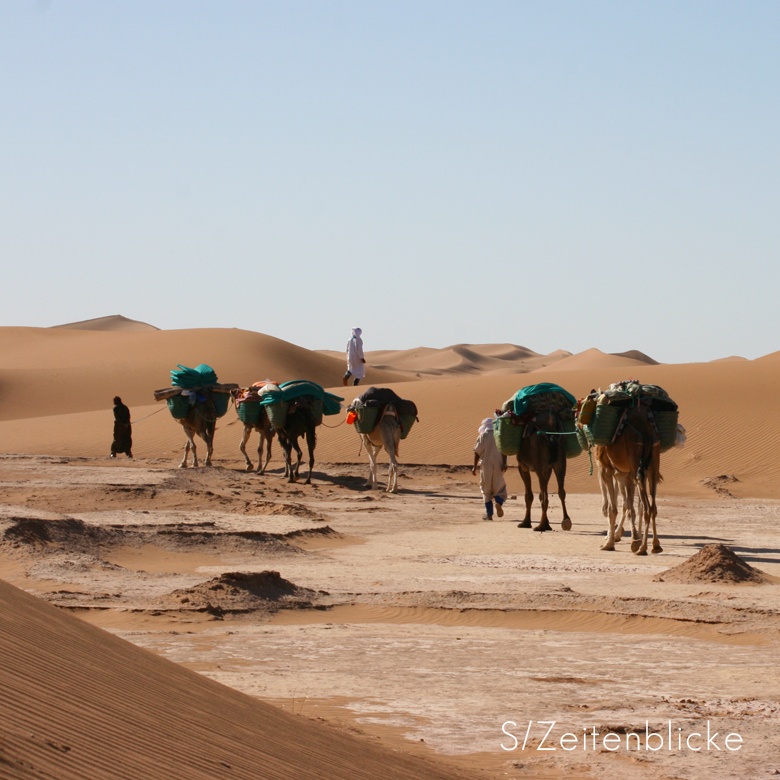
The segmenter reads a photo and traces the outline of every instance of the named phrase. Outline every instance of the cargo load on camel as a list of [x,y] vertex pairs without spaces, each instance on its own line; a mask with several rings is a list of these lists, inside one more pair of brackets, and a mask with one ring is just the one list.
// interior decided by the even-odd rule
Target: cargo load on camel
[[643,384],[635,380],[624,380],[610,385],[605,391],[593,391],[577,403],[577,427],[579,443],[585,448],[592,446],[603,446],[613,443],[622,432],[629,409],[641,408],[646,410],[652,425],[655,438],[660,444],[660,452],[666,452],[674,446],[682,446],[685,440],[684,428],[679,424],[678,406],[664,389],[655,385]]
[[369,387],[349,405],[347,421],[355,426],[356,431],[361,434],[369,434],[374,430],[381,419],[383,411],[387,406],[391,405],[397,410],[400,426],[400,439],[406,439],[414,423],[419,422],[417,407],[413,401],[403,399],[392,390],[388,388]]
[[258,423],[261,418],[261,414],[262,410],[260,402],[266,393],[272,390],[279,390],[278,382],[268,379],[254,383],[249,387],[239,387],[232,391],[238,416],[241,421],[247,424],[254,425]]
[[310,404],[316,427],[322,423],[323,415],[328,416],[338,414],[341,410],[341,403],[344,399],[326,391],[319,384],[306,380],[293,380],[277,385],[267,382],[260,387],[259,392],[260,397],[259,404],[265,408],[272,426],[276,428],[281,428],[285,425],[290,402],[300,399],[306,400]]
[[[575,423],[575,412],[576,398],[561,387],[551,383],[541,383],[520,389],[502,405],[501,410],[496,410],[497,419],[494,424],[494,434],[498,448],[502,455],[517,455],[523,438],[532,435],[560,436],[568,458],[577,457],[583,449],[578,438]],[[545,424],[541,428],[533,422],[542,414],[553,420],[553,425]]]
[[194,406],[212,401],[214,405],[214,412],[217,419],[225,415],[229,407],[232,391],[238,388],[238,384],[229,384],[219,383],[216,373],[210,366],[202,364],[193,369],[177,364],[178,370],[171,370],[171,387],[154,391],[155,401],[165,400],[174,419],[180,420],[186,418]]

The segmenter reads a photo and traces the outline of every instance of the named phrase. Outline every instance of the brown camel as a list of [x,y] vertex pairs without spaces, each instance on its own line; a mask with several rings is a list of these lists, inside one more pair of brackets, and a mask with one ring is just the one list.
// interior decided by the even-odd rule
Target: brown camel
[[517,456],[519,472],[525,487],[526,514],[518,528],[531,528],[531,507],[534,497],[531,481],[531,471],[535,472],[539,481],[540,489],[539,498],[542,510],[541,520],[534,530],[542,532],[552,530],[547,514],[549,502],[548,485],[551,475],[555,473],[558,486],[558,493],[563,511],[562,529],[567,531],[571,529],[572,523],[566,508],[564,483],[566,471],[566,450],[562,435],[545,435],[546,432],[556,433],[562,431],[562,427],[557,415],[550,411],[544,411],[537,414],[526,426]]
[[187,468],[188,455],[191,448],[193,459],[193,467],[198,467],[198,461],[194,438],[196,434],[206,443],[207,449],[206,466],[212,466],[211,461],[213,450],[213,442],[217,417],[216,408],[211,391],[202,391],[206,397],[205,402],[197,402],[192,405],[187,416],[178,420],[182,424],[187,440],[185,447],[184,457],[178,468]]
[[[239,448],[245,459],[246,463],[246,471],[251,472],[254,467],[246,452],[246,447],[252,432],[256,430],[259,434],[258,452],[258,463],[257,474],[264,474],[271,457],[271,448],[272,442],[275,432],[270,423],[265,407],[260,406],[260,419],[255,423],[243,423],[243,433]],[[267,451],[265,462],[263,462],[263,448],[267,442]]]
[[650,525],[652,524],[653,538],[652,553],[663,552],[657,533],[656,524],[657,511],[656,498],[657,487],[662,478],[660,472],[660,445],[647,408],[630,408],[625,415],[625,425],[613,443],[596,447],[596,454],[599,465],[599,476],[608,496],[608,511],[609,527],[607,539],[601,550],[613,550],[617,535],[617,485],[631,496],[635,487],[639,489],[640,503],[640,534],[634,533],[631,548],[637,555],[646,555]]
[[370,465],[370,478],[372,490],[377,488],[377,456],[383,447],[387,451],[389,460],[389,471],[386,492],[397,493],[397,477],[398,467],[397,458],[400,441],[400,422],[398,413],[392,404],[387,404],[382,412],[382,416],[372,432],[360,435],[369,457]]
[[[285,455],[285,474],[288,478],[288,482],[297,482],[299,477],[299,471],[302,458],[302,451],[297,440],[302,436],[306,438],[309,455],[309,469],[305,484],[310,484],[314,460],[314,452],[316,444],[316,422],[312,404],[315,399],[303,396],[289,402],[289,406],[285,423],[283,427],[275,428]],[[293,469],[291,450],[294,448],[297,454],[297,463]]]

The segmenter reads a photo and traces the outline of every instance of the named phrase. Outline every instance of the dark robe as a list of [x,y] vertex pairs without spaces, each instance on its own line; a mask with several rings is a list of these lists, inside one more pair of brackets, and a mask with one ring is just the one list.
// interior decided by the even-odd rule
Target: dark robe
[[131,457],[132,443],[132,432],[130,412],[128,407],[121,402],[113,407],[114,420],[113,441],[111,447],[112,454],[117,454],[124,453]]

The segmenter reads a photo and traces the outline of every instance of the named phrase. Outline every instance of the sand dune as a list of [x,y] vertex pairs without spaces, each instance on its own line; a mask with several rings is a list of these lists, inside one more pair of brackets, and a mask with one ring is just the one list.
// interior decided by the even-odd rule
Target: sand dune
[[[179,363],[190,366],[207,363],[215,369],[221,381],[246,385],[266,377],[282,381],[304,378],[326,385],[336,385],[344,371],[344,362],[261,334],[235,329],[201,329],[143,332],[116,332],[29,328],[0,328],[0,421],[104,409],[110,406],[114,395],[120,395],[129,406],[136,406],[153,402],[153,390],[170,385],[170,372]],[[369,381],[382,382],[403,380],[401,375],[371,370]]]
[[583,352],[563,358],[546,367],[537,369],[537,371],[551,370],[558,371],[565,371],[583,369],[599,369],[603,368],[612,369],[625,369],[650,365],[658,365],[653,359],[636,350],[617,354],[604,353],[594,347]]
[[156,331],[160,329],[147,323],[129,319],[121,315],[113,315],[65,324],[51,327],[62,329],[91,330],[118,332],[127,332]]
[[461,778],[465,775],[419,759],[412,758],[280,710],[163,659],[65,613],[0,580],[0,716],[3,722],[0,779],[103,780],[108,777],[132,780],[215,780],[219,778],[306,780],[395,778],[399,780]]
[[[382,350],[366,352],[366,358],[369,366],[417,378],[457,375],[492,375],[526,373],[561,359],[571,354],[560,350],[550,355],[541,355],[525,347],[512,344],[492,344],[482,345],[459,344],[440,349],[423,347],[406,350]],[[341,353],[327,352],[325,354],[336,356]]]

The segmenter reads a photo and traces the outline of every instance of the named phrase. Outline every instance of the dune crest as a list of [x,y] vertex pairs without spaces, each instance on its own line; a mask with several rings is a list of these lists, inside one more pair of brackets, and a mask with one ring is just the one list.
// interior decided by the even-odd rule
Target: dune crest
[[119,332],[132,332],[157,331],[161,329],[147,323],[127,318],[121,315],[113,315],[81,321],[53,326],[51,328],[60,329],[85,330]]
[[[640,352],[632,350],[630,353],[614,354],[605,353],[595,348],[591,348],[582,352],[566,357],[546,366],[544,370],[559,371],[579,370],[584,369],[622,368],[645,367],[649,365],[657,365],[657,363]],[[629,355],[642,355],[643,360]]]

